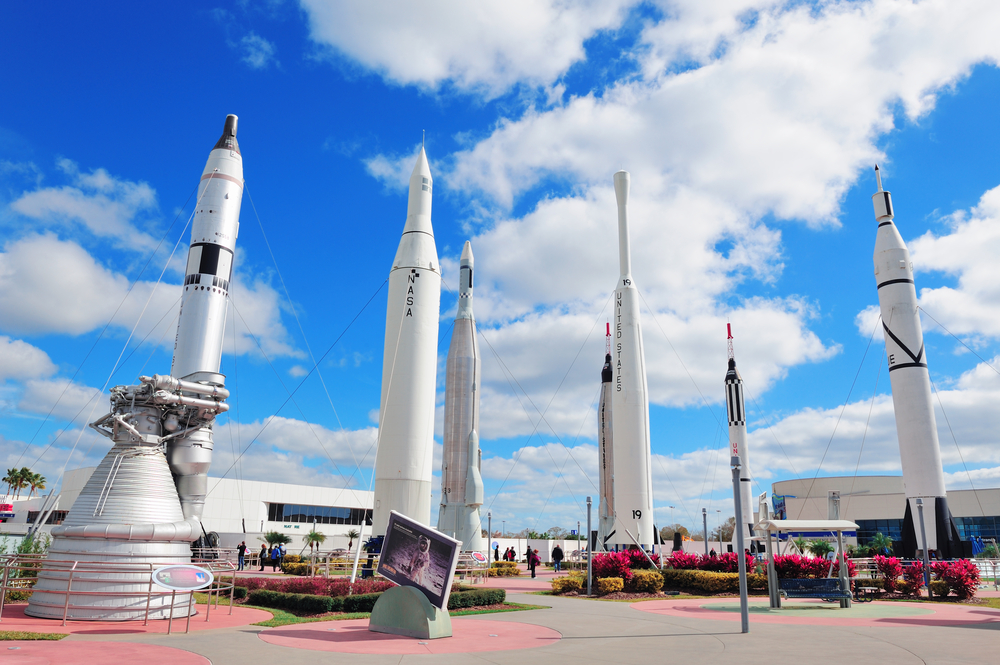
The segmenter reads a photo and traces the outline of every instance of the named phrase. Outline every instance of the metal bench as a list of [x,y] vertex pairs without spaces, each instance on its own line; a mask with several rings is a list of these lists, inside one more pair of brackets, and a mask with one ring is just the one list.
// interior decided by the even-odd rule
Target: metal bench
[[779,587],[781,595],[787,598],[818,598],[826,600],[852,599],[851,591],[846,591],[841,588],[841,582],[839,578],[812,579],[779,579]]

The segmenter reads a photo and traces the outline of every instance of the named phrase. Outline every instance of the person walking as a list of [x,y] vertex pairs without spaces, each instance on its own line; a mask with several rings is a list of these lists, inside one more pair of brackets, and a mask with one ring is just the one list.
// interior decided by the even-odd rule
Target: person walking
[[268,552],[267,551],[267,544],[262,544],[259,556],[260,567],[260,571],[263,572],[265,567],[265,563],[267,559]]
[[237,548],[238,558],[238,571],[244,570],[245,562],[245,557],[247,548],[244,540]]
[[560,546],[556,545],[552,550],[551,557],[554,563],[554,571],[557,573],[561,572],[561,563],[564,558],[564,553]]
[[494,547],[494,561],[499,563],[500,559],[499,550],[499,546],[497,543]]
[[533,551],[529,549],[528,560],[528,567],[531,573],[532,580],[536,577],[536,568],[541,562],[541,560],[537,549],[533,550]]

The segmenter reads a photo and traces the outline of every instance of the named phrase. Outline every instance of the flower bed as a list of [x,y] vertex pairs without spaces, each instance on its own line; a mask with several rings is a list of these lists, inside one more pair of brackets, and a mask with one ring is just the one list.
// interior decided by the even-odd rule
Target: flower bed
[[379,593],[393,586],[393,583],[382,579],[359,579],[354,582],[353,588],[348,578],[309,577],[286,579],[277,579],[261,577],[246,577],[239,579],[239,585],[246,588],[251,592],[258,590],[337,597],[352,595]]

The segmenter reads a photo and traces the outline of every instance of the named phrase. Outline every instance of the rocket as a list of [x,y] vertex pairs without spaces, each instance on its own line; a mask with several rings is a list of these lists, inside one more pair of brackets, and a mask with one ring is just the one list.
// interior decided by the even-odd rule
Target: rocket
[[373,527],[373,536],[385,535],[391,509],[423,524],[430,524],[433,441],[441,275],[431,221],[432,179],[425,152],[422,146],[410,178],[407,216],[401,240],[390,271],[384,351],[378,441],[375,465]]
[[613,379],[611,345],[611,330],[609,322],[606,329],[606,353],[601,375],[601,388],[598,412],[599,474],[599,489],[598,542],[603,546],[608,537],[614,530],[614,456],[612,422],[612,386]]
[[936,423],[932,403],[931,386],[919,315],[912,265],[908,251],[895,224],[890,192],[883,190],[880,171],[875,165],[878,190],[872,198],[878,224],[874,255],[874,265],[900,454],[906,500],[902,539],[902,555],[910,558],[921,545],[921,534],[915,527],[917,512],[916,498],[923,499],[927,546],[928,550],[937,550],[945,559],[963,555],[961,543],[948,506]]
[[[200,180],[192,230],[170,376],[183,381],[222,387],[226,378],[219,374],[236,240],[238,235],[243,183],[242,155],[236,138],[238,117],[228,114],[222,135],[210,153]],[[176,483],[185,519],[201,519],[207,490],[207,474],[211,463],[213,448],[212,426],[211,422],[184,435],[169,439],[166,448],[168,462]],[[182,424],[168,417],[163,423],[168,431],[177,430]]]
[[466,241],[460,259],[459,300],[446,364],[441,501],[438,522],[438,530],[462,542],[462,549],[466,551],[486,551],[487,543],[482,537],[480,507],[483,503],[484,491],[481,473],[481,451],[479,447],[479,415],[481,366],[473,307],[473,288],[474,258],[470,242]]
[[613,415],[612,424],[614,487],[614,528],[606,537],[605,545],[634,545],[626,530],[642,544],[651,546],[654,542],[654,531],[649,424],[648,393],[637,289],[631,274],[630,246],[627,207],[630,183],[629,173],[623,170],[613,174],[618,213],[620,276],[614,296],[614,310],[611,406]]
[[[736,522],[744,531],[747,544],[753,535],[752,481],[749,464],[746,430],[746,415],[744,399],[743,382],[735,363],[731,325],[727,323],[728,367],[725,379],[726,399],[729,428],[730,456],[740,458],[741,465],[740,476],[740,490],[742,515],[736,517]],[[732,542],[736,544],[736,535],[734,531]]]
[[[170,375],[139,376],[139,385],[116,385],[110,391],[110,412],[90,425],[114,444],[94,471],[61,524],[52,529],[53,540],[26,613],[38,617],[101,620],[182,617],[195,612],[192,596],[144,598],[150,586],[149,568],[191,562],[193,541],[206,531],[201,524],[213,447],[212,428],[218,415],[227,411],[225,377],[219,373],[243,184],[242,158],[237,140],[237,115],[228,115],[222,135],[211,151],[199,182]],[[75,561],[131,566],[132,572],[122,568],[93,569],[70,578],[59,572]],[[112,587],[122,595],[113,598],[103,594]]]

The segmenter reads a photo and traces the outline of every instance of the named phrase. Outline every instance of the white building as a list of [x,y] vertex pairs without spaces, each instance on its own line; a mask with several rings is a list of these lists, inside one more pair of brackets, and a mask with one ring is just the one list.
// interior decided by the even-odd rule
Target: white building
[[[265,532],[274,531],[288,535],[293,539],[287,549],[294,554],[305,545],[305,536],[313,529],[328,536],[322,546],[323,551],[348,547],[347,533],[351,530],[360,531],[365,523],[364,538],[369,537],[374,493],[368,491],[329,487],[310,486],[209,477],[208,492],[202,522],[206,531],[219,534],[221,547],[234,547],[244,540],[250,548],[260,547]],[[58,504],[43,529],[48,532],[52,525],[61,523],[96,467],[86,467],[65,472]],[[0,527],[0,531],[15,535],[23,535],[27,529],[29,518],[32,522],[45,498],[39,497],[30,500],[14,502],[15,517]]]

